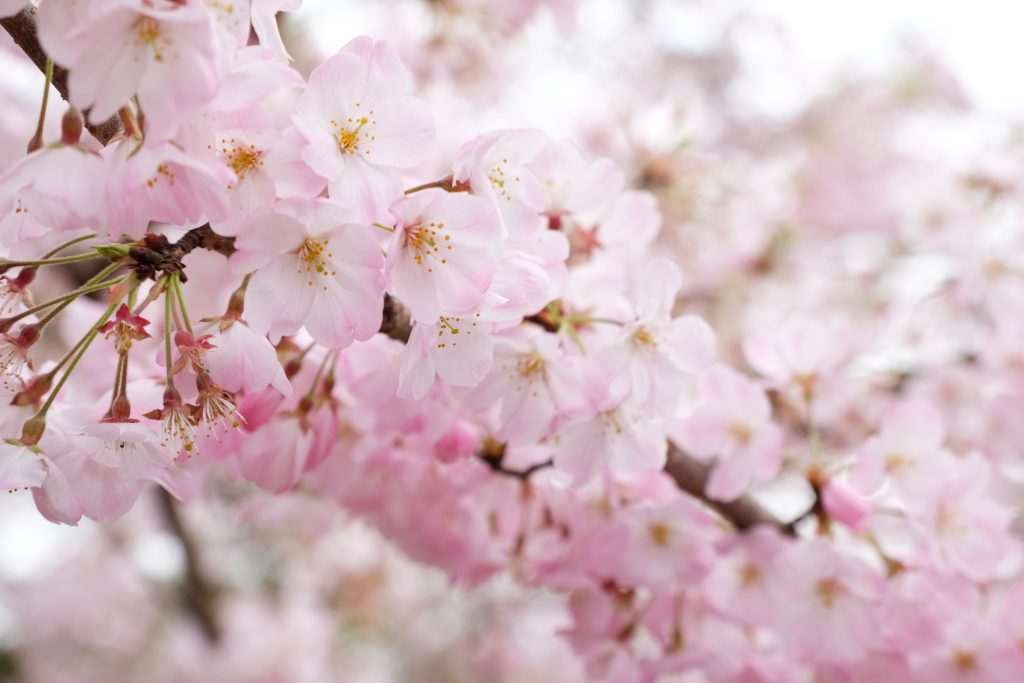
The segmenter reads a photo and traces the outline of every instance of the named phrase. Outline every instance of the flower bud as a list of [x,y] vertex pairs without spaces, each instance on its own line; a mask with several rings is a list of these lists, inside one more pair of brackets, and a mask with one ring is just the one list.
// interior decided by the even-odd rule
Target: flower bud
[[61,127],[61,140],[64,145],[77,145],[80,141],[84,125],[84,121],[80,112],[74,106],[70,106],[67,110],[62,118]]
[[22,433],[20,440],[23,445],[28,446],[33,446],[38,444],[46,428],[45,415],[37,414],[24,423]]
[[44,396],[49,392],[52,387],[54,376],[52,371],[37,376],[28,381],[24,388],[15,395],[11,403],[13,405],[23,407],[39,406]]
[[106,422],[116,422],[121,423],[138,421],[131,418],[131,406],[128,397],[124,394],[119,394],[112,402],[108,416],[101,421]]

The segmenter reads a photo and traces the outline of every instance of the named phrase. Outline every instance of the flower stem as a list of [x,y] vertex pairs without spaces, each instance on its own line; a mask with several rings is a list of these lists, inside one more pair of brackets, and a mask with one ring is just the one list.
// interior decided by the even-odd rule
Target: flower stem
[[409,195],[423,190],[437,188],[452,191],[455,184],[452,176],[446,176],[446,177],[411,188],[404,191],[404,195]]
[[53,265],[57,265],[73,263],[91,260],[104,257],[95,252],[87,252],[80,254],[55,258],[50,258],[44,257],[43,259],[18,261],[5,261],[3,266],[8,267],[31,266],[35,267]]
[[[35,417],[40,419],[44,418],[55,399],[71,374],[97,335],[101,326],[113,315],[122,298],[123,294],[116,297],[109,305],[101,316],[76,346],[77,350],[74,354],[68,366],[40,409]],[[138,286],[138,282],[134,282],[133,288]]]
[[3,319],[0,328],[9,329],[12,324],[26,317],[47,309],[58,304],[65,304],[78,298],[83,295],[102,290],[122,282],[129,276],[125,275],[114,279],[83,286],[69,293],[30,308],[16,315]]
[[96,233],[91,233],[61,244],[56,247],[45,254],[42,258],[44,260],[50,259],[60,252],[76,244],[92,239],[96,237]]
[[174,290],[181,316],[187,331],[192,335],[192,328],[187,313],[181,285],[180,277],[176,273],[171,276],[171,284]]
[[169,388],[174,386],[172,371],[172,345],[171,330],[173,317],[172,302],[173,295],[171,291],[170,276],[163,277],[163,286],[165,302],[165,315],[164,326],[165,348],[166,383]]
[[[46,315],[41,318],[37,325],[41,330],[52,320],[64,309],[77,299],[69,298],[60,303],[49,311]],[[111,274],[119,268],[119,264],[112,264],[98,273],[82,285],[82,287],[88,287],[98,283],[104,278]],[[117,281],[111,281],[113,284]]]
[[30,153],[40,149],[43,145],[43,130],[47,108],[50,87],[53,79],[54,64],[53,60],[48,58],[46,62],[44,89],[36,128],[35,132],[28,145],[28,150]]

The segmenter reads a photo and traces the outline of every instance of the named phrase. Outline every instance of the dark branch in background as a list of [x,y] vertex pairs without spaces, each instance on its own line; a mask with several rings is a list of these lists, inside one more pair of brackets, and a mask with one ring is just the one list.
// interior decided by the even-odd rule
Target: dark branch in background
[[[46,69],[47,57],[37,37],[34,8],[26,8],[16,15],[0,19],[0,24],[24,53],[43,73]],[[87,121],[86,127],[104,146],[121,128],[121,123],[116,115],[105,121],[97,123],[88,122],[88,110],[85,115]],[[52,84],[66,101],[68,98],[68,71],[55,64],[53,74]]]
[[178,508],[178,504],[168,492],[161,487],[156,487],[161,512],[171,532],[180,540],[185,556],[185,573],[181,587],[181,600],[194,618],[208,641],[212,643],[218,643],[222,634],[216,615],[215,592],[202,570],[198,544],[185,525]]
[[536,472],[553,466],[553,460],[548,460],[534,464],[521,470],[516,470],[506,467],[504,463],[506,452],[506,445],[488,437],[483,443],[476,456],[494,472],[506,476],[519,479],[525,482]]
[[382,322],[380,332],[391,338],[403,343],[407,343],[411,334],[412,324],[409,311],[396,299],[389,294],[385,294]]
[[700,461],[685,453],[669,441],[669,451],[665,471],[676,483],[681,490],[700,500],[728,521],[738,530],[742,531],[761,524],[773,526],[790,536],[795,533],[792,524],[783,524],[773,515],[752,499],[746,496],[734,501],[725,503],[708,499],[705,494],[705,488],[713,466]]

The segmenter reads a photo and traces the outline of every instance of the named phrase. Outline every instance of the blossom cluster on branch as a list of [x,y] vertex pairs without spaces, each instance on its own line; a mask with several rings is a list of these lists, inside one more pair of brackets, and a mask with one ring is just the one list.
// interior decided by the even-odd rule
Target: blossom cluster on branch
[[[869,298],[843,312],[801,291],[806,306],[764,305],[764,319],[722,349],[711,324],[724,324],[728,272],[760,276],[792,258],[792,272],[813,272],[830,253],[787,250],[789,217],[817,223],[830,238],[856,229],[827,223],[835,204],[861,200],[853,150],[813,158],[803,206],[758,194],[773,181],[749,176],[745,199],[685,196],[689,170],[651,156],[641,190],[630,186],[624,166],[531,128],[501,129],[466,139],[441,169],[431,168],[436,120],[394,48],[367,36],[354,39],[303,77],[292,68],[274,16],[301,3],[284,0],[43,0],[37,8],[0,1],[5,27],[28,52],[35,36],[49,84],[61,68],[69,105],[47,102],[26,154],[0,174],[0,400],[0,489],[29,490],[41,515],[56,523],[109,522],[124,516],[152,483],[183,503],[203,498],[218,481],[247,482],[272,495],[294,492],[331,502],[368,521],[412,557],[472,586],[505,572],[523,584],[565,592],[572,624],[564,633],[592,680],[641,683],[688,672],[709,681],[1018,681],[1024,674],[1024,579],[1012,497],[1014,451],[1013,412],[1020,404],[1018,328],[1004,320],[1024,295],[1014,264],[991,258],[973,271],[981,278],[1013,271],[1004,287],[951,278],[957,305],[987,320],[996,340],[960,366],[908,369],[904,387],[850,380],[866,335],[850,327]],[[696,204],[726,227],[712,235],[689,233],[695,256],[669,259],[660,202],[672,217],[697,224]],[[220,638],[215,601],[195,562],[188,574],[191,609],[211,641]],[[778,520],[759,504],[757,493],[788,478],[804,494],[802,511]],[[962,415],[982,408],[942,398],[947,390],[977,391],[1002,420],[995,436]],[[36,280],[68,265],[86,269],[77,283],[39,302]],[[66,106],[59,139],[42,139],[45,107]],[[939,226],[931,240],[944,247],[963,235]],[[725,180],[730,170],[706,165],[698,173]],[[164,499],[174,526],[184,536],[173,500]],[[96,133],[113,116],[116,133]]]

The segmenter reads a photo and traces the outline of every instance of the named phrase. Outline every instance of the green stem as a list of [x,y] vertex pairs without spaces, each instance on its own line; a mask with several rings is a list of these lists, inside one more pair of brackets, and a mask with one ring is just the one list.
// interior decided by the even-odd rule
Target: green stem
[[192,328],[187,313],[181,285],[180,278],[176,272],[171,278],[171,282],[185,327],[189,334],[192,334]]
[[104,257],[95,252],[86,252],[86,253],[69,256],[54,258],[46,258],[35,260],[13,261],[9,261],[4,264],[7,267],[30,266],[35,267],[66,264],[91,260]]
[[45,73],[45,79],[44,88],[37,125],[33,139],[39,142],[41,146],[50,88],[52,83],[54,67],[54,63],[52,59],[47,59]]
[[624,326],[624,323],[620,321],[606,318],[582,316],[571,316],[569,317],[563,318],[563,321],[570,324],[589,324],[598,323],[611,324],[619,326]]
[[[52,309],[44,316],[40,320],[36,325],[41,329],[44,327],[76,299],[71,298],[62,302]],[[97,283],[115,271],[119,268],[119,264],[112,264],[98,273],[83,284],[83,287],[87,287]]]
[[21,319],[39,312],[53,306],[74,300],[83,295],[99,291],[124,281],[129,276],[125,275],[114,279],[101,282],[88,286],[83,286],[69,293],[30,308],[14,316],[4,319],[4,322],[9,325]]
[[165,347],[166,377],[166,382],[168,387],[173,387],[172,366],[172,348],[171,329],[173,317],[172,302],[173,295],[169,288],[170,286],[170,276],[163,277],[163,284],[165,303],[165,318],[164,325]]
[[112,409],[115,401],[121,394],[121,377],[127,361],[127,354],[121,353],[118,357],[117,365],[115,371],[115,379],[111,402],[111,409]]
[[43,261],[54,256],[58,253],[76,244],[95,238],[97,236],[95,233],[91,233],[74,239],[57,246],[42,257]]
[[117,296],[109,305],[97,322],[92,326],[90,330],[76,346],[78,350],[74,355],[69,365],[35,417],[43,418],[51,407],[56,397],[97,335],[101,326],[111,317],[119,305],[121,296]]

